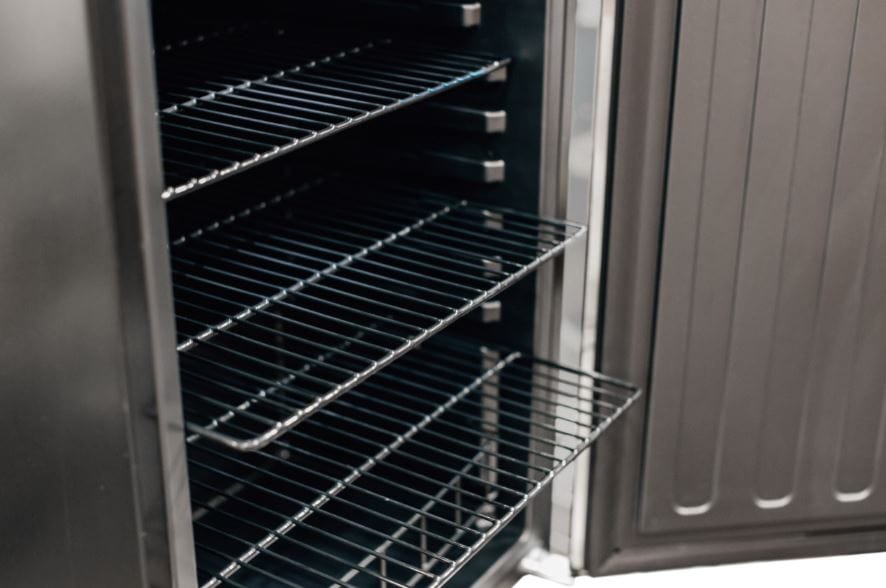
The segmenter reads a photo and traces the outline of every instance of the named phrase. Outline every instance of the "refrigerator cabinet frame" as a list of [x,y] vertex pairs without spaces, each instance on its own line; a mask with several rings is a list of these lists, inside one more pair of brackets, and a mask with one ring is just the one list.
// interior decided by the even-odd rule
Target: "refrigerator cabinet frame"
[[[68,422],[52,443],[28,438],[8,445],[14,458],[22,441],[39,450],[38,457],[57,467],[61,442],[68,456],[82,447],[73,439],[86,436],[102,450],[72,472],[77,478],[51,488],[55,503],[43,513],[55,521],[52,533],[61,540],[57,565],[45,560],[22,571],[26,578],[55,567],[74,583],[100,584],[114,578],[126,585],[192,587],[197,583],[172,307],[169,259],[163,205],[160,148],[154,100],[156,94],[148,4],[137,0],[116,0],[108,5],[90,1],[59,7],[58,15],[69,15],[76,51],[68,48],[77,79],[40,87],[55,96],[76,91],[81,101],[75,105],[85,132],[78,136],[59,133],[53,118],[32,132],[40,137],[53,135],[67,148],[85,180],[83,187],[52,168],[41,173],[59,192],[71,196],[70,186],[77,188],[65,208],[58,207],[50,218],[91,219],[91,237],[100,249],[79,247],[82,228],[51,236],[79,265],[91,263],[101,278],[92,299],[77,299],[81,322],[101,331],[62,351],[55,344],[34,357],[65,359],[66,369],[50,369],[45,377],[53,384],[38,394],[16,395],[14,410],[27,414],[40,409],[48,395],[71,381],[71,364],[96,376],[103,387],[51,398]],[[574,10],[575,0],[544,0],[547,13],[543,69],[539,214],[565,216],[568,127],[570,10]],[[563,259],[542,267],[536,277],[535,354],[556,358],[559,352]],[[545,545],[550,527],[550,488],[546,489],[527,508],[522,538],[476,584],[486,586],[515,577],[519,560],[536,546]],[[33,193],[34,187],[22,185],[19,197],[8,203],[15,217],[45,203],[45,193]],[[22,293],[43,289],[42,274],[24,272],[11,265]],[[96,467],[129,481],[109,495],[95,490],[94,484],[102,479]],[[39,18],[34,13],[19,21],[28,35],[40,38]],[[89,362],[92,346],[113,351],[112,359],[104,358],[101,369]],[[126,512],[128,524],[108,525],[97,513]],[[70,259],[57,259],[55,270],[62,280],[70,279]],[[45,85],[44,71],[21,69],[26,78]],[[16,3],[9,14],[44,9]],[[58,222],[40,218],[39,231],[49,231]],[[42,65],[61,59],[54,45]],[[84,152],[76,143],[91,140],[98,148]],[[84,531],[102,542],[82,544]],[[51,337],[50,325],[39,324],[42,337]],[[108,558],[111,546],[128,557]],[[26,378],[24,363],[10,372]],[[68,533],[80,519],[91,523]],[[70,553],[78,554],[73,565],[67,558]],[[23,111],[22,120],[34,120]],[[72,500],[70,508],[58,503]]]

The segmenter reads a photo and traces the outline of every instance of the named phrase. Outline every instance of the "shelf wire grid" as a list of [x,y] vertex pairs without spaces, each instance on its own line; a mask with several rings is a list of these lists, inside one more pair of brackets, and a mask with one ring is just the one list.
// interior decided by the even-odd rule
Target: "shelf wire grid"
[[[563,251],[566,245],[585,231],[581,226],[403,188],[356,185],[341,180],[304,185],[173,241],[171,250],[183,400],[195,417],[186,419],[189,430],[242,452],[260,449],[368,377]],[[203,385],[207,368],[240,384],[233,386],[219,380],[210,390]]]
[[[202,588],[254,586],[308,588],[317,586],[425,588],[441,586],[516,516],[530,500],[633,403],[640,394],[638,387],[597,373],[583,372],[511,351],[438,337],[362,384],[347,397],[327,408],[257,453],[234,454],[198,438],[189,443],[189,463],[199,575]],[[210,369],[206,376],[218,385],[228,380]]]
[[314,36],[307,38],[278,28],[262,27],[206,36],[160,48],[156,59],[160,111],[159,115],[166,186],[163,199],[173,198],[347,128],[485,76],[508,65],[509,60],[384,39],[354,44],[339,40]]

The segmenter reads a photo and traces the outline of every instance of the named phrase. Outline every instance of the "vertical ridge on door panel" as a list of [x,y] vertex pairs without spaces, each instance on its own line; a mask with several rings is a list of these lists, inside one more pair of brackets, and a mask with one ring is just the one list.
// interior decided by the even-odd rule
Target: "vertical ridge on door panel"
[[859,6],[858,25],[846,101],[846,112],[835,189],[837,196],[832,209],[828,245],[829,256],[826,262],[820,319],[823,327],[818,342],[830,357],[823,378],[824,387],[848,385],[848,393],[839,395],[840,407],[835,407],[839,425],[834,480],[834,495],[839,502],[856,502],[868,498],[874,490],[881,434],[885,375],[883,358],[886,345],[886,321],[883,242],[884,217],[884,134],[886,130],[886,110],[882,90],[886,85],[882,56],[886,53],[886,4],[866,1]]
[[[709,85],[708,112],[704,113],[703,166],[693,185],[695,193],[670,191],[675,209],[669,210],[665,234],[679,242],[679,252],[665,248],[662,273],[667,280],[675,264],[687,263],[692,267],[687,279],[674,294],[674,302],[686,318],[684,322],[674,322],[666,336],[676,344],[661,364],[673,364],[678,367],[667,374],[671,386],[678,390],[675,428],[662,432],[658,442],[676,443],[673,455],[664,459],[659,466],[673,472],[660,481],[673,489],[669,499],[676,511],[687,515],[706,511],[714,500],[723,384],[733,301],[733,290],[745,176],[744,166],[735,164],[748,151],[763,2],[756,2],[751,10],[746,2],[720,0],[712,21],[698,23],[694,26],[713,27],[715,32],[685,53],[707,52],[713,55],[711,67],[693,71],[678,68],[678,80],[682,75],[690,87]],[[682,97],[678,86],[676,101],[686,105],[685,117],[694,117],[697,105]],[[675,162],[671,170],[676,182],[693,181],[680,178],[679,162]],[[676,119],[674,141],[680,141]],[[687,171],[694,172],[696,164],[691,162]],[[686,154],[686,160],[693,160],[697,155]],[[695,418],[694,414],[705,414],[705,419]]]
[[[723,466],[719,472],[723,500],[752,496],[756,499],[754,464],[763,416],[770,408],[780,407],[783,395],[768,387],[776,309],[780,295],[785,222],[791,204],[790,189],[798,131],[808,33],[812,3],[807,0],[790,0],[785,2],[767,4],[762,35],[756,94],[753,105],[755,114],[747,167],[742,223],[744,230],[739,241],[738,264],[735,282],[730,344],[725,373],[722,432],[725,442],[718,448]],[[783,457],[790,434],[777,438],[772,446],[762,449],[768,454]],[[783,484],[792,471],[790,466],[775,472],[765,481]],[[779,495],[768,502],[756,502],[763,508],[780,504],[785,499]],[[743,445],[727,442],[743,435],[747,441]]]
[[[743,228],[741,221],[746,172],[739,163],[748,150],[749,132],[754,118],[753,99],[756,89],[755,78],[759,56],[763,3],[737,0],[721,0],[718,14],[716,55],[711,84],[711,110],[708,115],[707,163],[702,181],[702,197],[697,235],[699,242],[711,242],[711,249],[696,249],[692,298],[693,314],[687,329],[688,347],[685,361],[683,414],[678,447],[675,492],[676,503],[683,512],[697,512],[708,507],[715,500],[723,401],[722,394],[711,393],[715,389],[722,389],[726,374],[734,307],[734,289],[738,248]],[[700,421],[690,416],[697,409],[703,410],[710,418]]]
[[[757,443],[754,500],[761,507],[782,508],[792,501],[797,481],[803,471],[799,460],[803,434],[809,430],[807,420],[809,391],[808,376],[816,309],[818,303],[830,205],[833,195],[833,184],[855,19],[855,10],[847,10],[835,4],[809,2],[811,10],[797,127],[797,136],[792,152],[789,203],[785,215],[780,255],[779,294],[776,304],[764,392],[765,399]],[[799,404],[791,392],[795,390],[801,390]]]
[[[701,184],[705,175],[713,74],[718,27],[719,2],[693,1],[687,3],[683,18],[681,45],[696,48],[687,52],[680,66],[682,72],[697,72],[698,78],[695,83],[680,85],[675,96],[673,141],[681,143],[681,152],[675,152],[670,179],[672,197],[669,201],[673,217],[681,219],[680,239],[669,239],[668,253],[676,259],[685,260],[691,259],[696,248],[701,198]],[[654,475],[668,505],[674,504],[671,490],[676,481],[671,477],[677,453],[677,438],[673,424],[680,420],[681,402],[686,400],[678,395],[666,404],[656,407],[660,414],[659,419],[651,419],[649,435],[667,457],[649,464],[655,471]],[[670,313],[671,322],[660,327],[665,330],[670,325],[688,325],[692,312],[691,289],[695,273],[694,263],[671,264],[664,258],[662,271],[672,287],[662,289],[661,294]],[[685,366],[679,359],[687,356],[688,338],[679,336],[680,329],[668,334],[669,346],[656,366],[661,379],[671,383],[671,390],[681,390]],[[674,172],[678,160],[680,173]]]

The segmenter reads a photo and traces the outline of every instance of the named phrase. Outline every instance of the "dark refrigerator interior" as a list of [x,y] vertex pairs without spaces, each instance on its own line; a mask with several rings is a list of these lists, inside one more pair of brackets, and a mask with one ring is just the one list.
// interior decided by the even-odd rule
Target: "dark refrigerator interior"
[[153,6],[154,54],[176,335],[198,585],[243,587],[400,586],[470,585],[521,538],[525,507],[636,398],[639,390],[626,382],[565,367],[534,355],[538,269],[585,235],[585,226],[539,216],[547,6],[544,2],[345,0],[305,5],[270,2],[157,2]]

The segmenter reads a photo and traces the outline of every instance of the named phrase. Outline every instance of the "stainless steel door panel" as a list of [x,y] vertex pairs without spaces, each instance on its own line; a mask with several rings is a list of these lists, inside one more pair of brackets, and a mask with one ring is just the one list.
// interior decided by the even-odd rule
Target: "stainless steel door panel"
[[684,2],[677,67],[660,285],[640,528],[650,532],[795,522],[886,514],[885,474],[879,466],[883,449],[886,328],[886,189],[883,153],[886,148],[886,68],[886,4],[871,1],[837,3],[794,0],[767,2]]

